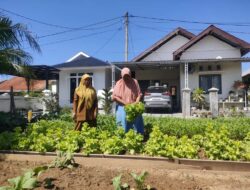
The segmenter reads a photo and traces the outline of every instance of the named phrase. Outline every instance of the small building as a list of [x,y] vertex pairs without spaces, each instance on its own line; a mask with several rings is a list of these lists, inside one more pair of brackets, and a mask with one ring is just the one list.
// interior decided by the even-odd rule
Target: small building
[[90,75],[92,79],[92,85],[97,91],[102,89],[111,87],[111,68],[110,63],[106,62],[90,56],[82,52],[80,52],[65,62],[60,64],[54,65],[54,67],[60,70],[59,75],[59,106],[72,106],[74,92],[76,87],[79,85],[82,75],[86,73]]

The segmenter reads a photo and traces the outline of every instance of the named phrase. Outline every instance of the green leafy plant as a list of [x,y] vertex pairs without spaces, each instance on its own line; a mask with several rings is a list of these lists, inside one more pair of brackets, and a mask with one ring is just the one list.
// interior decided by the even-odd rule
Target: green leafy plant
[[145,153],[151,156],[159,155],[162,150],[164,150],[165,145],[164,138],[164,134],[161,132],[159,127],[158,126],[154,126],[156,127],[153,127],[153,130],[151,134],[150,133],[150,137],[145,146]]
[[136,186],[137,190],[146,190],[144,189],[149,190],[152,188],[148,185],[145,185],[145,180],[147,175],[148,177],[148,172],[144,171],[140,174],[138,176],[137,174],[132,172],[131,175],[133,178],[136,184]]
[[90,138],[86,138],[88,139],[85,139],[85,144],[83,146],[83,154],[86,155],[92,154],[96,154],[101,152],[100,149],[100,144],[99,139]]
[[244,144],[240,141],[235,141],[230,139],[229,136],[229,132],[226,128],[222,126],[221,128],[216,130],[212,126],[208,126],[206,130],[206,132],[204,144],[206,155],[207,155],[209,159],[215,160],[219,159],[228,160],[237,160],[241,159],[242,155],[244,155],[245,149]]
[[134,130],[129,130],[125,135],[124,141],[124,145],[125,145],[127,151],[131,154],[140,153],[143,149],[143,143],[142,145],[143,140],[143,136],[141,134],[137,134]]
[[29,171],[28,173],[27,171],[24,175],[16,177],[17,178],[8,179],[8,182],[13,186],[10,186],[0,187],[0,190],[16,190],[31,189],[35,188],[37,184],[37,180],[34,176],[33,178],[33,172]]
[[24,129],[27,123],[27,119],[25,119],[22,115],[17,113],[13,114],[10,113],[0,112],[0,133],[6,131],[14,131],[12,130],[16,127],[22,127],[20,128]]
[[112,136],[112,137],[101,142],[100,147],[101,151],[105,154],[121,154],[123,151],[124,153],[125,147],[123,143],[123,140],[120,138],[116,136]]
[[105,113],[106,114],[110,114],[112,109],[112,91],[109,90],[111,89],[103,89],[103,94],[102,92],[103,97],[100,97],[100,99],[102,102],[103,109]]
[[199,108],[201,108],[205,105],[205,101],[204,90],[201,88],[196,88],[193,92],[192,96],[192,100],[197,103]]
[[188,159],[198,158],[198,151],[200,147],[198,146],[196,142],[195,142],[191,139],[190,139],[186,136],[184,136],[177,140],[177,143],[175,149],[174,147],[175,156],[179,158],[190,158]]
[[55,159],[49,166],[50,168],[54,167],[62,169],[65,168],[70,168],[70,169],[76,166],[78,164],[76,164],[74,159],[72,153],[67,152],[66,154],[66,152],[58,151],[57,153],[57,157]]
[[19,176],[14,178],[8,179],[8,181],[11,185],[12,186],[8,186],[0,187],[0,190],[17,190],[32,189],[36,187],[37,185],[37,178],[41,173],[47,169],[47,166],[42,166],[44,167],[38,167],[30,171],[25,172],[23,175]]
[[126,116],[126,120],[129,122],[133,122],[137,117],[143,113],[144,113],[145,109],[144,104],[141,102],[137,103],[135,103],[126,105],[125,108]]
[[113,187],[114,185],[114,190],[129,190],[129,185],[127,183],[121,184],[121,180],[122,174],[121,174],[117,176],[112,179]]

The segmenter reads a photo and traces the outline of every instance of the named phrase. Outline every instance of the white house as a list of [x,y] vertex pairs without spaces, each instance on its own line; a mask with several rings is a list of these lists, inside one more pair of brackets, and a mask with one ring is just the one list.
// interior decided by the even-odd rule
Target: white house
[[[138,81],[143,92],[151,85],[157,83],[168,86],[172,92],[175,110],[181,109],[181,91],[186,85],[192,90],[198,87],[202,88],[206,91],[212,87],[219,88],[219,98],[224,99],[228,97],[229,92],[232,88],[234,81],[241,80],[241,62],[245,60],[241,58],[250,51],[250,44],[212,25],[199,34],[195,35],[188,31],[182,28],[178,28],[167,35],[137,56],[131,62],[124,62],[110,63],[118,67],[130,67],[132,74]],[[89,56],[81,51],[66,62],[53,66],[60,70],[59,77],[59,101],[61,106],[70,106],[72,102],[73,94],[80,81],[81,76],[85,73],[89,73],[93,79],[93,85],[97,91],[111,86],[111,80],[118,80],[120,77],[120,71],[116,70],[117,72],[112,74],[110,64]],[[185,81],[184,65],[188,66],[188,74]]]
[[188,62],[188,75],[187,86],[192,90],[198,87],[202,88],[206,91],[212,87],[215,87],[219,89],[219,98],[224,99],[228,97],[228,94],[235,80],[241,80],[241,59],[250,49],[250,44],[216,27],[212,25],[196,36],[193,34],[182,28],[178,28],[154,44],[128,63],[113,63],[120,67],[126,66],[130,67],[133,72],[133,75],[137,78],[142,89],[143,92],[150,85],[154,85],[156,82],[160,84],[165,84],[169,86],[170,90],[174,90],[175,95],[174,100],[174,104],[178,110],[181,106],[181,90],[185,87],[184,68],[184,64]]
[[65,63],[54,65],[54,67],[60,70],[59,75],[59,105],[62,106],[72,106],[73,95],[74,93],[75,88],[79,85],[80,81],[81,78],[83,74],[88,73],[92,78],[92,84],[97,91],[102,89],[105,88],[109,88],[111,85],[111,68],[109,63],[100,60],[90,56],[82,52],[80,52],[74,56],[65,62]]

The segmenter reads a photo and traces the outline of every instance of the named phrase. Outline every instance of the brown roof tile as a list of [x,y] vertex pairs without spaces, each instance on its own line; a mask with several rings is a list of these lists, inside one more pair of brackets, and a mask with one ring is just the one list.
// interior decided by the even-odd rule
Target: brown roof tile
[[[2,82],[1,84],[0,82],[0,91],[2,92],[9,91],[11,86],[13,86],[13,90],[16,91],[27,91],[27,87],[26,83],[25,78],[21,77],[14,77],[10,79]],[[45,81],[43,80],[31,80],[30,86],[30,90],[33,91],[40,91],[45,89]]]

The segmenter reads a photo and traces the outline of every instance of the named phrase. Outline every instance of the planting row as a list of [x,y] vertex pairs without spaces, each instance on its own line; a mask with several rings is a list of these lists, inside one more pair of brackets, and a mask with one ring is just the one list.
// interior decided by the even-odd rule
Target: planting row
[[250,160],[250,132],[248,132],[242,140],[236,140],[232,138],[227,126],[214,126],[208,123],[202,134],[184,135],[177,135],[167,134],[162,127],[157,125],[153,126],[148,138],[147,140],[141,135],[135,133],[132,129],[126,134],[122,128],[116,126],[114,120],[110,118],[105,117],[99,120],[97,128],[90,128],[85,124],[81,132],[73,130],[73,123],[65,121],[55,120],[48,121],[42,120],[36,123],[29,125],[25,131],[22,131],[21,128],[16,128],[14,132],[4,132],[0,134],[0,150],[27,150],[43,152],[49,152],[58,150],[72,152],[81,152],[84,154],[98,153],[111,154],[142,154],[154,156],[162,156],[170,158],[201,158],[231,160]]

